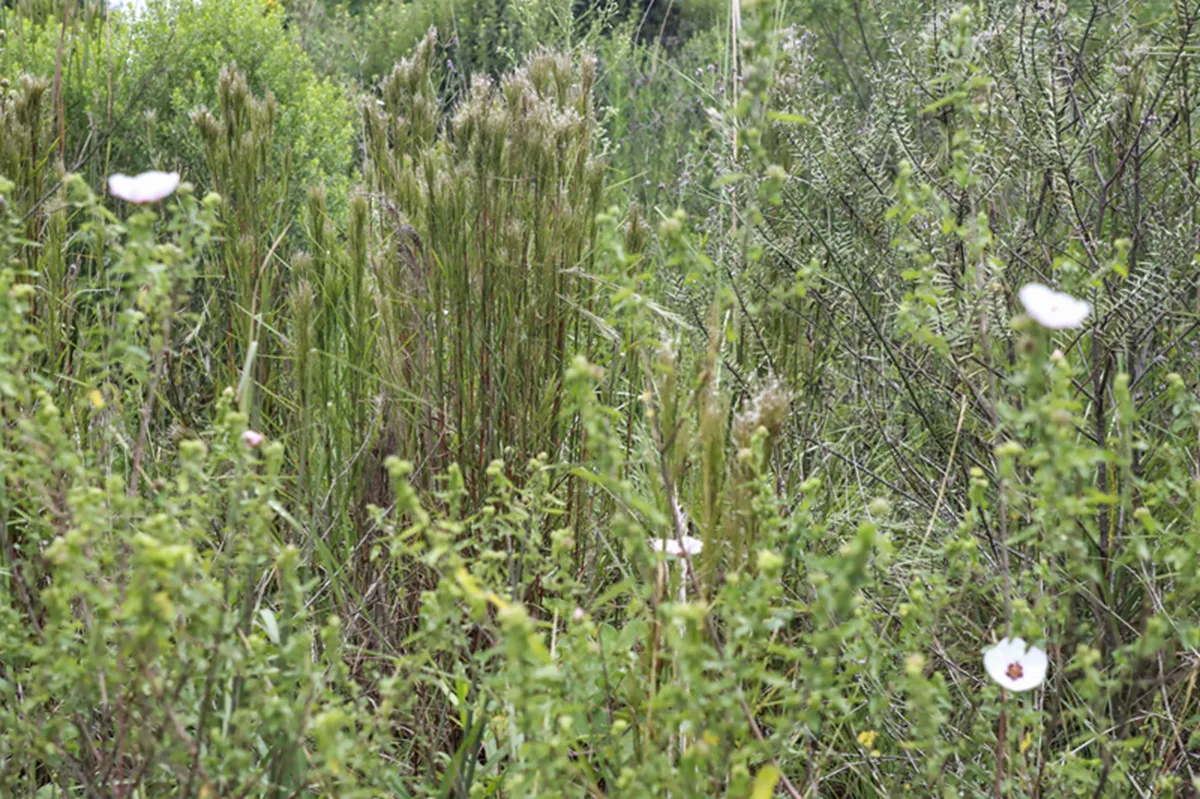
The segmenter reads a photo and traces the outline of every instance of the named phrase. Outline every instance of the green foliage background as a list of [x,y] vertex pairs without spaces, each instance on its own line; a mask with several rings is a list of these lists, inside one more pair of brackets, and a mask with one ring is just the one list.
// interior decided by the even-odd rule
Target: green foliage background
[[[1200,502],[1197,285],[1196,4],[960,4],[824,2],[370,2],[161,0],[137,17],[89,2],[19,0],[0,9],[0,786],[7,795],[111,797],[498,796],[1192,797],[1198,791]],[[1030,693],[1006,692],[982,670],[982,651],[1009,635],[1046,650],[1049,678]],[[1037,281],[1089,301],[1081,328],[1044,329],[1026,314],[1017,293]],[[138,207],[106,195],[108,174],[178,169],[185,182],[163,202]]]
[[61,26],[63,3],[20,3],[45,7],[19,15],[8,12],[5,47],[0,58],[0,72],[13,76],[26,73],[52,79],[58,66],[60,39],[64,138],[56,144],[67,167],[86,171],[98,186],[106,174],[158,168],[168,171],[183,168],[186,176],[205,181],[203,148],[189,114],[198,107],[217,108],[216,77],[223,67],[236,63],[256,93],[271,92],[279,102],[275,158],[287,158],[301,197],[309,182],[325,182],[344,199],[349,186],[355,136],[351,96],[345,89],[315,73],[299,44],[286,31],[286,16],[276,3],[259,0],[231,3],[181,1],[147,4],[145,14],[133,26],[106,16],[98,3],[66,4],[68,28]]

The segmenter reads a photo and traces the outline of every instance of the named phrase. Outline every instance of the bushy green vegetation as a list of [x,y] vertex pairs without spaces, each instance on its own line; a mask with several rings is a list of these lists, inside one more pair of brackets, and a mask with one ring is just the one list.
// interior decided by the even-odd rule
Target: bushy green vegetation
[[[960,5],[748,2],[242,2],[161,0],[136,13],[73,0],[21,0],[0,10],[0,789],[18,797],[893,797],[1191,797],[1199,790],[1200,396],[1198,389],[1195,6]],[[151,201],[138,206],[116,173],[154,170]]]
[[374,83],[389,73],[396,62],[409,55],[432,27],[443,33],[437,44],[438,62],[446,64],[445,85],[464,89],[471,76],[486,73],[495,76],[520,65],[526,55],[539,48],[594,45],[602,30],[620,18],[620,5],[614,0],[580,4],[570,0],[396,0],[323,2],[319,0],[291,0],[290,7],[303,44],[326,70],[351,76],[363,83]]
[[286,31],[287,21],[278,3],[268,0],[225,3],[186,0],[182,2],[148,2],[134,25],[128,11],[106,14],[102,3],[65,3],[60,0],[20,0],[21,13],[0,10],[6,37],[0,49],[0,72],[11,79],[26,74],[50,81],[55,104],[45,134],[57,157],[41,166],[52,173],[55,161],[102,186],[104,175],[148,169],[183,169],[187,177],[208,182],[200,137],[190,117],[198,107],[218,107],[218,74],[235,64],[256,94],[271,92],[279,103],[274,158],[283,164],[301,197],[306,184],[325,181],[343,197],[348,190],[354,154],[354,119],[350,95],[341,87],[315,73],[301,47]]

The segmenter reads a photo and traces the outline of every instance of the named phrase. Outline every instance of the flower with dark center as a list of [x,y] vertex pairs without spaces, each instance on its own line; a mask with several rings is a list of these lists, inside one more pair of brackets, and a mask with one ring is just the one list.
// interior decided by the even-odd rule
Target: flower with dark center
[[1016,692],[1026,691],[1037,687],[1044,681],[1048,666],[1048,659],[1046,653],[1038,647],[1028,647],[1022,638],[1013,639],[1005,638],[984,653],[984,666],[989,675],[996,683],[1009,690]]

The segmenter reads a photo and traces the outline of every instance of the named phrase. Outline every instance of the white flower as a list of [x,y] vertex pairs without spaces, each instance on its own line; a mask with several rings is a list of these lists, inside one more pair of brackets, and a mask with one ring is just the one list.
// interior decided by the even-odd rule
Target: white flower
[[669,556],[677,557],[686,551],[689,556],[700,554],[704,543],[701,539],[684,535],[682,539],[682,547],[679,540],[668,539],[664,542],[660,539],[652,539],[649,543],[656,551],[663,552]]
[[1048,666],[1048,657],[1042,649],[1035,647],[1027,647],[1023,639],[1018,638],[1014,639],[1004,638],[984,653],[984,663],[986,671],[996,683],[1009,690],[1019,692],[1030,690],[1040,685],[1045,679]]
[[241,437],[243,442],[250,448],[257,448],[265,441],[265,437],[261,433],[251,430],[246,430]]
[[121,174],[112,175],[109,179],[109,188],[112,195],[135,204],[142,204],[158,202],[171,195],[179,185],[180,177],[178,172],[167,173],[156,171],[150,171],[132,177]]
[[1029,283],[1019,290],[1018,296],[1026,311],[1038,324],[1050,329],[1065,329],[1080,327],[1091,311],[1088,303],[1066,294],[1055,291],[1039,283]]

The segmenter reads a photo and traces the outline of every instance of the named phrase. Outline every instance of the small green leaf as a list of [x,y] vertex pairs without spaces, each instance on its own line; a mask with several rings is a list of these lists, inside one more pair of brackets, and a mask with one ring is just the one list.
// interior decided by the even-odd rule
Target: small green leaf
[[965,96],[964,92],[959,91],[947,95],[933,102],[921,109],[920,114],[928,114],[938,110],[948,104],[960,99]]
[[280,645],[280,636],[276,618],[271,610],[267,608],[262,608],[259,613],[262,621],[263,628],[271,642],[276,645]]
[[811,120],[804,116],[799,114],[777,111],[772,111],[768,113],[768,118],[774,121],[781,122],[788,124],[801,126],[811,124]]
[[770,799],[773,795],[775,787],[779,780],[781,775],[779,768],[773,765],[769,764],[760,769],[756,776],[752,790],[751,799]]

